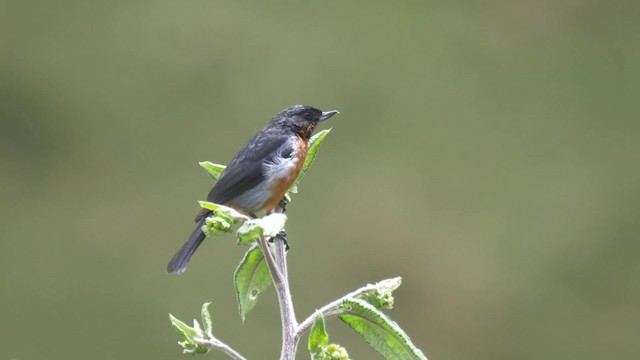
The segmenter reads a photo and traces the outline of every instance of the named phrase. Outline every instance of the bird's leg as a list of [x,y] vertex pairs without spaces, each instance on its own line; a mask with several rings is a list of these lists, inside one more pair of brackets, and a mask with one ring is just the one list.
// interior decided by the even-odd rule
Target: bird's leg
[[284,213],[286,212],[286,208],[287,202],[285,197],[283,197],[280,202],[276,210],[276,212]]
[[[287,240],[287,235],[284,229],[283,228],[275,237],[268,239],[268,243],[273,243],[276,238],[280,238],[284,243],[285,247],[285,251],[288,251],[290,247]],[[269,212],[269,214],[272,213],[284,213],[286,212],[286,208],[287,202],[285,197],[283,197],[280,202],[277,208],[276,208]]]
[[285,247],[285,251],[288,251],[290,247],[287,240],[287,235],[285,231],[286,230],[281,230],[276,236],[268,239],[269,244],[270,243],[274,243],[274,240],[277,238],[281,239],[284,243]]

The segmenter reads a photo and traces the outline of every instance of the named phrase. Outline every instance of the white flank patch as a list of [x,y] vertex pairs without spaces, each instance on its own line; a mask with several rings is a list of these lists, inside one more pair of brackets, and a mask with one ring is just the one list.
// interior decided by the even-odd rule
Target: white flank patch
[[[291,170],[296,166],[296,156],[298,144],[295,140],[283,144],[278,150],[263,163],[263,173],[266,179],[276,180],[277,179],[288,179],[291,174]],[[282,157],[281,153],[292,147],[295,149],[289,158]]]

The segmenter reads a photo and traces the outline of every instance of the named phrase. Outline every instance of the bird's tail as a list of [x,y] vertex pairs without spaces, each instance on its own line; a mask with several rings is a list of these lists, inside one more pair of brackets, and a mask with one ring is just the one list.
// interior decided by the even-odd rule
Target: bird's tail
[[187,240],[173,257],[167,266],[167,272],[183,273],[186,269],[191,258],[196,250],[206,237],[201,228],[205,224],[206,217],[203,217],[199,222]]

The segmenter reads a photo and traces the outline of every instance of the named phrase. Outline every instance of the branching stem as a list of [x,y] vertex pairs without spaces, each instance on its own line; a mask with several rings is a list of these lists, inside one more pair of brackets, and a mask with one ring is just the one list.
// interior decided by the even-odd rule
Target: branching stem
[[[358,289],[326,305],[318,310],[323,316],[325,318],[336,316],[347,313],[349,311],[337,309],[346,298],[355,298],[361,295],[376,289],[376,284],[369,284]],[[295,332],[295,341],[299,342],[300,338],[313,324],[315,320],[316,314],[314,313],[300,323]]]
[[[280,360],[295,360],[296,353],[298,344],[303,334],[310,329],[316,319],[316,313],[312,314],[301,323],[297,323],[288,280],[288,271],[286,258],[287,242],[286,235],[283,231],[270,240],[261,235],[257,241],[265,259],[277,294],[281,314],[282,334],[282,344]],[[369,284],[338,299],[324,306],[318,310],[324,318],[337,316],[348,313],[349,309],[341,309],[340,305],[348,298],[355,298],[377,289],[377,284]],[[235,360],[247,360],[227,345],[214,338],[213,340],[195,339],[201,344],[216,349],[225,353]],[[275,212],[284,213],[286,204],[283,200]]]
[[[297,322],[291,295],[288,279],[288,272],[286,258],[286,250],[287,238],[283,231],[273,239],[273,252],[269,251],[269,242],[262,236],[258,239],[258,243],[264,255],[275,286],[280,307],[282,328],[282,337],[281,360],[294,360],[296,353],[298,344],[302,335],[312,326],[315,319],[315,313],[311,315],[300,324]],[[345,298],[353,298],[376,289],[375,285],[371,284],[363,287],[340,298],[322,307],[319,311],[326,318],[343,314],[348,311],[338,309]],[[284,198],[275,212],[284,213],[286,204]]]
[[226,344],[214,338],[210,340],[204,339],[195,338],[194,340],[199,344],[222,352],[226,354],[230,357],[235,360],[248,360],[241,355],[236,351]]

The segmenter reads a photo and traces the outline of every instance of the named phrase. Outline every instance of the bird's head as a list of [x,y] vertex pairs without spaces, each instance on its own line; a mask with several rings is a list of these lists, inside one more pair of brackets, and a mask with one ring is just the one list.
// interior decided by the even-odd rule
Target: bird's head
[[328,119],[339,112],[337,110],[333,110],[324,112],[311,106],[303,105],[295,105],[285,109],[279,113],[272,119],[272,123],[292,128],[297,133],[302,137],[308,140],[317,123]]

